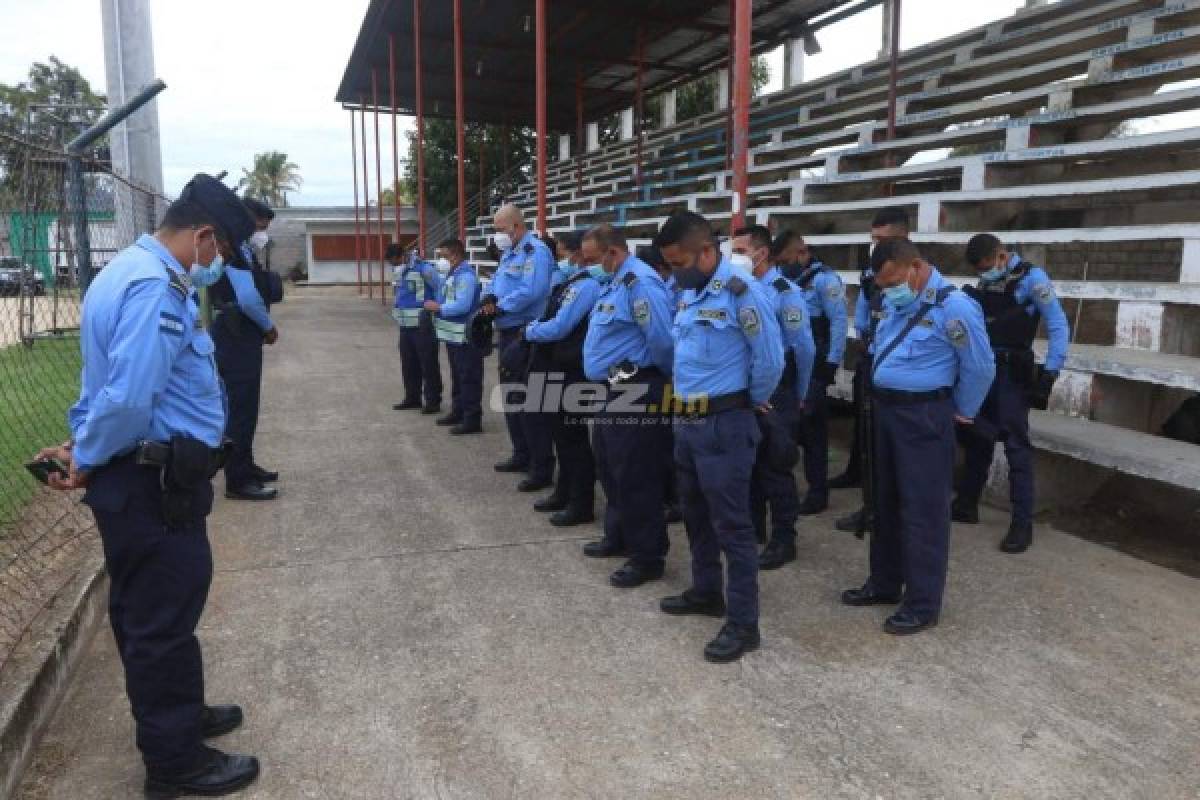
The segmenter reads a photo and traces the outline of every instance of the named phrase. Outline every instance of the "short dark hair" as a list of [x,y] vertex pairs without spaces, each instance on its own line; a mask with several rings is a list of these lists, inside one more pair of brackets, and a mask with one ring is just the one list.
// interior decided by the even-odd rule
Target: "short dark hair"
[[903,228],[905,232],[911,231],[909,214],[905,208],[897,206],[881,208],[875,215],[870,226],[873,228],[889,226],[895,226]]
[[802,238],[799,234],[790,229],[783,229],[775,238],[771,245],[771,258],[778,258],[796,238]]
[[459,238],[451,237],[443,240],[436,246],[440,249],[448,251],[461,258],[465,257],[466,251],[464,244]]
[[570,251],[577,251],[581,249],[583,232],[575,231],[568,231],[563,233],[559,234],[558,241],[565,248]]
[[888,262],[909,262],[922,256],[914,243],[906,238],[896,238],[880,242],[873,250],[871,256],[871,268],[877,275]]
[[972,267],[976,267],[984,260],[992,257],[1003,248],[1003,243],[998,237],[989,233],[981,233],[972,237],[967,244],[965,255],[966,260]]
[[205,226],[212,226],[221,240],[228,244],[227,234],[211,213],[199,204],[191,200],[185,199],[173,201],[168,207],[160,224],[161,228],[169,230],[180,230]]
[[770,232],[765,226],[759,225],[751,225],[736,229],[734,232],[734,237],[749,236],[754,247],[765,247],[769,249],[772,247],[772,240]]
[[590,228],[582,237],[583,241],[592,240],[602,251],[614,246],[624,249],[628,249],[627,241],[622,230],[607,223],[601,223]]
[[384,253],[384,259],[398,259],[402,258],[405,252],[405,248],[398,242],[393,242],[388,244],[388,245]]
[[698,213],[682,210],[677,210],[670,215],[653,240],[653,245],[659,249],[688,242],[694,238],[704,237],[715,243],[713,231],[710,222]]
[[658,247],[650,245],[637,246],[636,257],[652,268],[659,270],[667,268],[667,265]]
[[251,197],[243,197],[242,201],[244,205],[255,219],[273,220],[275,217],[275,212],[267,205]]

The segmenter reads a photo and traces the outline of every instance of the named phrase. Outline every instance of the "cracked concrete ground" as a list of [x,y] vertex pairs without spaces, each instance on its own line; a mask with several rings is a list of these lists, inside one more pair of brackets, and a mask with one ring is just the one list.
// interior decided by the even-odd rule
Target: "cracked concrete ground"
[[[426,416],[390,410],[401,394],[394,327],[377,304],[329,291],[297,291],[278,309],[282,340],[269,355],[259,447],[261,462],[283,471],[280,500],[261,506],[220,501],[210,526],[218,567],[202,629],[210,701],[244,703],[248,723],[218,745],[261,756],[264,774],[245,798],[961,798],[1199,798],[1200,788],[1200,581],[1044,528],[1031,552],[1015,558],[995,550],[1006,520],[991,511],[982,526],[955,529],[947,607],[938,629],[900,640],[879,631],[887,609],[854,610],[838,605],[838,591],[864,578],[865,546],[830,526],[854,501],[853,493],[835,493],[835,510],[803,524],[799,562],[762,577],[764,647],[735,665],[709,666],[700,655],[716,621],[668,618],[657,611],[658,598],[687,586],[686,538],[677,525],[666,580],[631,591],[611,590],[604,579],[615,563],[584,559],[578,548],[595,529],[555,529],[490,465],[506,454],[502,420],[489,414],[485,436],[451,439]],[[21,797],[80,800],[140,797],[141,770],[111,635],[102,629],[39,751]]]

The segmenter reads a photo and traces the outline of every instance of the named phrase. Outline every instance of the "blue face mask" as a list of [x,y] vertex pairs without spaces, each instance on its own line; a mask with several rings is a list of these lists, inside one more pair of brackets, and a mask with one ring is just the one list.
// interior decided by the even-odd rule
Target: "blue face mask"
[[885,302],[897,310],[902,309],[910,305],[916,300],[917,296],[916,292],[906,282],[894,286],[883,288],[882,290]]
[[593,278],[603,285],[611,282],[613,276],[604,270],[603,265],[595,264],[585,268],[589,276]]
[[1007,274],[1007,269],[1000,267],[995,267],[982,273],[980,277],[983,282],[988,283],[999,281]]
[[570,263],[570,261],[565,259],[559,262],[558,266],[568,278],[574,275],[580,271],[580,268]]
[[213,260],[207,267],[199,264],[198,246],[197,244],[195,260],[189,270],[189,276],[193,285],[197,288],[204,288],[214,285],[221,277],[224,270],[224,262],[218,250]]

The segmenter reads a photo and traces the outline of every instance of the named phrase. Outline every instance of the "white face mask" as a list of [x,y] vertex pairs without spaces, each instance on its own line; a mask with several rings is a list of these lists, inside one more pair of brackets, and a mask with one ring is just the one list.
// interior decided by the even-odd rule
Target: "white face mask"
[[502,253],[511,250],[514,244],[512,237],[506,232],[501,231],[495,233],[493,236],[493,242],[495,245]]
[[733,253],[730,258],[730,262],[733,266],[749,272],[753,270],[753,261],[748,255],[737,253]]
[[442,273],[448,273],[452,268],[451,262],[445,257],[437,259],[436,264],[436,268]]
[[257,231],[248,239],[251,246],[260,251],[265,248],[269,241],[269,237],[266,231]]

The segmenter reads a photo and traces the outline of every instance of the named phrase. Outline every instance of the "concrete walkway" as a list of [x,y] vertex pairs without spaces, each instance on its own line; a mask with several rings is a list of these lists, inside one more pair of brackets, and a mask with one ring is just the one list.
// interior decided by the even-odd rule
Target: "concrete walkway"
[[[217,744],[261,756],[265,772],[246,798],[537,798],[1157,798],[1200,798],[1200,582],[1071,537],[1042,529],[1031,553],[1015,558],[995,551],[1003,520],[955,530],[948,606],[940,628],[902,640],[879,632],[885,609],[853,610],[838,605],[837,592],[864,577],[865,548],[849,535],[831,532],[831,519],[854,501],[853,493],[836,493],[836,509],[802,529],[800,562],[762,577],[764,648],[736,665],[709,666],[699,652],[716,627],[713,620],[667,618],[656,610],[659,596],[687,587],[686,538],[676,526],[666,580],[634,591],[611,590],[604,579],[615,563],[584,559],[579,546],[595,530],[552,528],[491,464],[506,454],[503,423],[489,415],[484,436],[452,440],[427,417],[390,410],[401,394],[394,327],[378,304],[332,292],[295,291],[279,311],[282,340],[270,354],[259,446],[262,463],[283,470],[282,498],[268,505],[220,503],[210,523],[218,568],[202,630],[211,701],[244,703],[248,724]],[[141,770],[111,635],[103,630],[42,746],[22,797],[76,800],[140,797]]]

